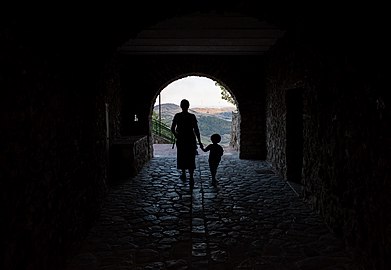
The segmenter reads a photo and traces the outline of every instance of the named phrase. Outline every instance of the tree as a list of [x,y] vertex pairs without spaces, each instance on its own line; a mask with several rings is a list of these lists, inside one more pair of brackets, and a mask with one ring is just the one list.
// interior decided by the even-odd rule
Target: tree
[[221,95],[222,99],[227,101],[235,106],[236,106],[236,102],[235,101],[231,95],[226,88],[217,82],[215,82],[215,85],[219,87],[221,90]]

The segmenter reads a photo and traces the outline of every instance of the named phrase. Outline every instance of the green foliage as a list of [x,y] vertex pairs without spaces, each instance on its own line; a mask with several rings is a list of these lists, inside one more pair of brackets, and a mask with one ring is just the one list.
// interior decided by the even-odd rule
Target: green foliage
[[159,119],[159,118],[158,114],[154,111],[152,111],[152,119],[158,121]]
[[[217,133],[222,136],[222,140],[220,144],[224,144],[228,145],[231,131],[231,121],[226,120],[227,117],[222,118],[220,113],[220,118],[215,115],[210,115],[194,112],[196,111],[190,111],[196,115],[201,135],[201,139],[204,145],[211,143],[210,138],[211,134]],[[174,107],[167,104],[162,104],[162,109],[161,120],[162,124],[167,126],[168,129],[171,126],[173,117],[176,112],[180,111],[179,107],[177,106]],[[153,111],[152,120],[154,122],[158,122],[158,112],[156,107],[154,113]]]
[[208,137],[215,133],[219,133],[221,135],[226,134],[230,134],[231,128],[231,123],[225,120],[212,116],[199,116],[198,121],[198,123],[201,134]]
[[[160,122],[164,125],[167,125],[169,127],[171,126],[172,120],[172,116],[168,115],[167,115],[163,113],[161,116]],[[152,121],[159,122],[159,116],[157,112],[155,111],[153,111],[152,114]]]
[[227,101],[232,104],[236,106],[236,102],[235,101],[227,89],[223,86],[217,82],[215,82],[215,85],[219,87],[221,90],[221,95],[222,99]]
[[161,122],[153,117],[152,122],[152,131],[154,135],[157,135],[162,137],[169,141],[171,143],[175,142],[174,141],[174,136],[169,126]]

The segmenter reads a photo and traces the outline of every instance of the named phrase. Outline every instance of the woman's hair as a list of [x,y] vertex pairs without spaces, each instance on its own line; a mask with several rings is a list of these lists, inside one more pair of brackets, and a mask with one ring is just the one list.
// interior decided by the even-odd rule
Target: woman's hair
[[218,134],[215,134],[211,135],[211,141],[214,143],[219,143],[221,140],[221,136]]
[[188,109],[190,105],[189,101],[185,99],[183,99],[180,104],[180,107],[183,109]]

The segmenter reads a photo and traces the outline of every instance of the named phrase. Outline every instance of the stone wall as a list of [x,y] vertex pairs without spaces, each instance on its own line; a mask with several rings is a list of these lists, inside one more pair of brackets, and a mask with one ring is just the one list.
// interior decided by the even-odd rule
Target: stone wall
[[149,148],[149,144],[148,137],[144,136],[145,137],[138,138],[134,143],[134,161],[135,175],[137,175],[143,167],[150,159],[151,158],[148,150]]
[[148,149],[148,140],[146,136],[132,136],[130,137],[120,137],[115,139],[112,143],[110,151],[110,184],[116,184],[128,180],[133,177],[137,175],[147,161],[150,159]]
[[363,52],[371,47],[362,48],[341,38],[337,47],[309,30],[288,35],[277,45],[269,56],[269,64],[267,70],[267,135],[268,159],[281,174],[286,178],[286,91],[303,88],[303,157],[302,182],[305,187],[305,199],[322,215],[333,230],[344,239],[350,246],[359,248],[358,256],[369,269],[388,269],[391,265],[391,220],[389,212],[391,208],[389,175],[390,161],[388,151],[390,144],[390,112],[386,105],[390,102],[385,93],[388,87],[380,50],[372,51],[369,58]]
[[240,150],[240,113],[238,112],[232,112],[231,132],[231,139],[229,145],[234,149],[238,151]]
[[[3,97],[1,101],[2,112],[0,118],[3,127],[0,136],[2,143],[0,158],[2,214],[2,237],[3,248],[1,262],[1,269],[60,269],[64,266],[67,255],[78,241],[83,238],[99,212],[101,202],[106,192],[107,162],[105,111],[105,102],[116,103],[117,78],[113,69],[108,66],[107,72],[103,72],[106,59],[98,58],[94,53],[89,54],[78,44],[76,49],[73,44],[57,42],[65,37],[54,32],[47,36],[43,29],[34,23],[23,24],[16,20],[16,24],[0,27],[0,43],[2,47],[0,54],[1,75],[0,81]],[[113,121],[112,133],[116,133],[116,121]],[[50,44],[67,46],[53,48]],[[114,109],[111,118],[116,118]]]
[[[239,157],[243,159],[266,159],[266,148],[265,144],[266,130],[265,124],[266,120],[263,101],[258,104],[254,103],[250,95],[248,100],[239,106],[240,114],[240,148]],[[253,98],[257,98],[254,95]]]
[[[101,99],[107,104],[108,108],[109,132],[109,145],[112,140],[121,136],[120,132],[121,128],[121,113],[122,103],[120,93],[121,86],[120,83],[118,54],[114,54],[107,63],[101,76],[101,80],[99,83],[103,88],[100,93],[101,93]],[[101,104],[100,108],[101,110],[104,108]],[[106,124],[106,118],[105,121]]]

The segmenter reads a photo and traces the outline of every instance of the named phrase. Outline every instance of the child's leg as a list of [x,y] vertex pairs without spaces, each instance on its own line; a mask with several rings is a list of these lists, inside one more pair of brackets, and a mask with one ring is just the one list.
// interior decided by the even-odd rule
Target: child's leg
[[210,170],[212,179],[212,183],[215,183],[216,181],[217,166],[214,162],[210,162]]

